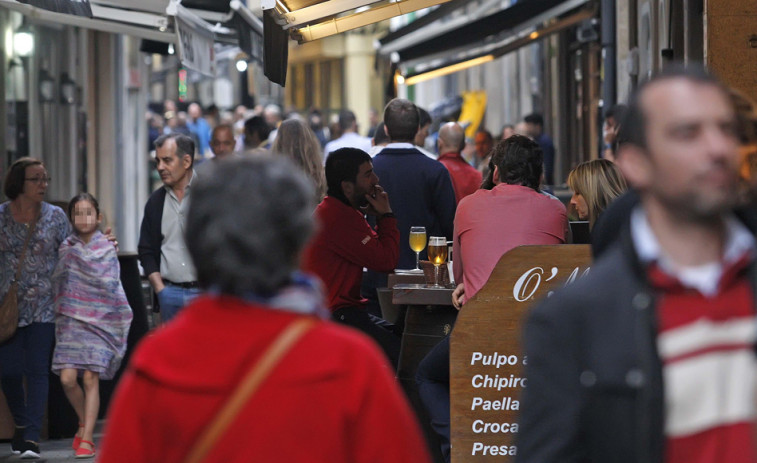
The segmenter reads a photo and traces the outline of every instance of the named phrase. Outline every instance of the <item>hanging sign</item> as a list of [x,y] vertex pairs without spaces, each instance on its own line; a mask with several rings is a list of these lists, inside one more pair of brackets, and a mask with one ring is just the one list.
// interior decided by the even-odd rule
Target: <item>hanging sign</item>
[[27,4],[32,6],[50,11],[92,18],[93,16],[89,0],[18,0],[20,3]]
[[214,78],[216,72],[214,42],[214,35],[212,31],[205,27],[184,19],[180,13],[175,18],[175,25],[179,47],[178,47],[181,64],[185,67]]

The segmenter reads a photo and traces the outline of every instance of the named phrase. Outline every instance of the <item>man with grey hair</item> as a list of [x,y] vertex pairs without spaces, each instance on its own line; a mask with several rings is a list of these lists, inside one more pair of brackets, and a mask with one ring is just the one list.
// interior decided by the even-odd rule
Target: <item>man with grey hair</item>
[[[396,463],[431,463],[418,423],[380,350],[361,333],[322,320],[323,299],[315,284],[297,270],[300,253],[314,231],[314,187],[296,166],[285,160],[262,157],[235,159],[218,164],[217,175],[201,178],[187,218],[187,246],[197,266],[200,285],[213,291],[195,301],[171,326],[142,341],[110,407],[108,428],[100,453],[101,461],[143,461],[159,454],[161,461],[242,461],[331,463],[335,461],[358,463],[385,461]],[[200,439],[209,435],[233,403],[233,425],[225,427],[216,440]],[[235,401],[246,384],[261,373],[262,378],[252,392]]]
[[371,140],[366,137],[360,136],[358,132],[358,126],[355,114],[349,110],[345,109],[339,112],[339,127],[342,134],[340,137],[327,143],[324,148],[324,165],[330,153],[342,148],[356,148],[366,152],[371,152]]
[[439,160],[449,171],[455,193],[457,204],[464,197],[473,193],[480,188],[482,180],[482,174],[463,159],[461,152],[465,146],[465,133],[463,128],[456,122],[448,122],[439,129],[438,144]]
[[146,204],[140,231],[138,250],[140,262],[155,292],[162,319],[165,322],[173,318],[182,307],[199,294],[195,268],[187,251],[185,241],[185,219],[190,197],[191,187],[198,176],[193,168],[194,141],[189,136],[173,133],[158,138],[155,143],[157,168],[164,186],[152,193]]

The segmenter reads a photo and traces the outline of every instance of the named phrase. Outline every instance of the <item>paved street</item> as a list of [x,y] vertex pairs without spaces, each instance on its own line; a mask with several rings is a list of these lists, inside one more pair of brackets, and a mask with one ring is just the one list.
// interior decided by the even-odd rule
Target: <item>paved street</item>
[[[28,459],[22,460],[19,455],[15,455],[11,454],[10,443],[0,443],[0,463],[11,462],[47,462],[52,463],[91,462],[98,459],[75,459],[74,452],[71,447],[72,439],[60,439],[58,440],[48,440],[40,443],[41,459]],[[100,430],[102,429],[102,422],[98,422],[95,435],[95,444],[101,443],[102,434]]]

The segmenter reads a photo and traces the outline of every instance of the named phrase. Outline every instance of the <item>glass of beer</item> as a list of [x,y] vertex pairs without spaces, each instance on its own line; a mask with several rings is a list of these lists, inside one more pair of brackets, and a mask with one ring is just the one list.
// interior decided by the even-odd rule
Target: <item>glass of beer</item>
[[410,247],[416,254],[416,266],[415,270],[420,272],[419,261],[419,254],[426,246],[426,231],[425,227],[419,226],[414,226],[410,228],[409,241]]
[[434,287],[443,287],[439,283],[439,267],[446,262],[448,250],[446,237],[439,237],[433,236],[429,238],[428,248],[427,251],[429,259],[435,266],[434,281]]

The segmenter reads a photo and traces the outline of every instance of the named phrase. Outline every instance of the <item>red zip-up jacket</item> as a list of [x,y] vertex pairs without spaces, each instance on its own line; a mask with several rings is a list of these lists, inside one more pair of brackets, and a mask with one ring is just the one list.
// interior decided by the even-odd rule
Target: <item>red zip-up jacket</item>
[[380,272],[392,272],[397,265],[399,257],[399,232],[397,228],[397,220],[393,217],[379,218],[375,232],[370,226],[361,212],[333,197],[327,196],[316,209],[315,214],[320,227],[318,232],[305,251],[303,258],[302,269],[317,276],[323,282],[326,289],[328,307],[332,312],[343,307],[363,307],[366,301],[360,295],[363,267]]

